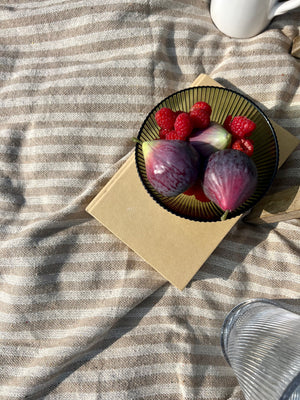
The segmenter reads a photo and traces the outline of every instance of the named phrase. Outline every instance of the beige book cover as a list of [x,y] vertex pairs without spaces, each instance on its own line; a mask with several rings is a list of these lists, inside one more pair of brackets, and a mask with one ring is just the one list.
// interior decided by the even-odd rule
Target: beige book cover
[[[128,159],[106,185],[87,206],[86,211],[95,218],[142,258],[173,285],[181,290],[187,285],[225,236],[236,223],[239,217],[223,221],[210,223],[191,221],[176,216],[165,210],[156,203],[146,191],[141,182],[136,169],[134,156],[133,152]],[[283,163],[295,148],[299,142],[294,136],[273,122],[272,123],[277,135],[280,151],[279,167]],[[209,86],[222,86],[206,75],[202,74],[190,86],[211,85]]]

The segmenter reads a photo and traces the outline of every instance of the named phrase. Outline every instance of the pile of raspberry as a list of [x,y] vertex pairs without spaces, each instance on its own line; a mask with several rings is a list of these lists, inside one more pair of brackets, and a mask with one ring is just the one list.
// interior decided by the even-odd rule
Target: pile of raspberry
[[210,122],[210,117],[212,110],[209,104],[201,101],[194,104],[191,108],[189,112],[178,111],[174,111],[166,107],[162,108],[156,112],[155,117],[157,123],[160,128],[159,135],[160,139],[175,140],[186,140],[190,135],[195,128],[200,129],[205,129],[209,126]]
[[[194,129],[205,129],[209,127],[210,123],[210,118],[212,110],[211,106],[207,103],[203,101],[199,101],[192,106],[189,112],[179,111],[174,111],[169,108],[164,107],[157,111],[155,115],[155,120],[160,128],[159,133],[159,138],[167,140],[187,140],[192,133]],[[251,120],[244,116],[235,116],[233,119],[231,115],[228,115],[224,121],[223,126],[232,136],[231,148],[244,152],[250,157],[252,156],[254,149],[254,145],[253,140],[249,138],[256,127],[256,124]]]

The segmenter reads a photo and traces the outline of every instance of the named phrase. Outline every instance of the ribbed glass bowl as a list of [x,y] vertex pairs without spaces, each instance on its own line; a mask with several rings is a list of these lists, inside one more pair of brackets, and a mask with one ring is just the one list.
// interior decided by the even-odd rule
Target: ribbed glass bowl
[[[185,89],[170,95],[153,108],[144,121],[139,131],[138,138],[141,142],[159,138],[159,128],[155,120],[155,114],[161,107],[168,107],[175,111],[180,110],[188,112],[194,103],[205,100],[212,108],[211,121],[222,124],[228,115],[236,116],[243,115],[255,122],[256,128],[250,137],[254,142],[254,151],[252,158],[256,165],[258,173],[258,183],[255,191],[251,197],[235,210],[228,214],[227,219],[235,217],[248,211],[264,196],[270,187],[278,169],[279,151],[276,134],[268,118],[258,106],[251,100],[239,93],[229,89],[210,86],[199,86]],[[135,155],[136,167],[142,183],[149,194],[158,204],[166,210],[180,217],[196,221],[208,222],[219,221],[224,211],[212,202],[201,202],[194,197],[182,194],[172,197],[163,196],[152,187],[147,178],[145,163],[141,144],[136,142]]]

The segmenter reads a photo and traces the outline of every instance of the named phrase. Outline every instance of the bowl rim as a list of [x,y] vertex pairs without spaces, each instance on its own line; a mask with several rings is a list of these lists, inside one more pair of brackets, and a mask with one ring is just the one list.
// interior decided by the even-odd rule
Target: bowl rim
[[[270,120],[262,109],[250,98],[238,91],[222,87],[209,85],[205,85],[201,86],[195,86],[182,89],[178,91],[174,92],[163,99],[152,108],[145,118],[139,130],[137,139],[140,139],[142,133],[145,125],[152,114],[160,109],[162,104],[170,98],[182,93],[197,89],[207,89],[218,90],[232,93],[243,98],[256,108],[263,117],[269,127],[274,140],[275,150],[275,163],[273,172],[268,184],[260,195],[255,200],[249,209],[242,212],[234,210],[228,213],[227,220],[238,216],[242,217],[245,213],[250,212],[253,207],[263,198],[270,188],[274,180],[278,170],[279,162],[279,146],[277,136]],[[212,223],[213,222],[219,222],[221,218],[214,220],[208,220],[203,218],[199,218],[182,214],[174,210],[170,209],[159,199],[154,196],[147,187],[140,173],[138,161],[138,149],[139,143],[136,143],[135,148],[135,162],[138,175],[146,191],[156,203],[160,205],[164,209],[172,214],[184,219],[191,221]],[[224,211],[220,208],[222,212]]]

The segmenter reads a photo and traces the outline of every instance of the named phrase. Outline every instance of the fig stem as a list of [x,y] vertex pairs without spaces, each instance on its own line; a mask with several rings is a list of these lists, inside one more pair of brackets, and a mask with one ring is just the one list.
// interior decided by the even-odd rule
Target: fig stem
[[226,220],[229,212],[229,210],[225,210],[224,214],[221,216],[221,220],[224,221]]
[[142,144],[143,142],[139,139],[135,137],[132,137],[132,141],[136,143]]

